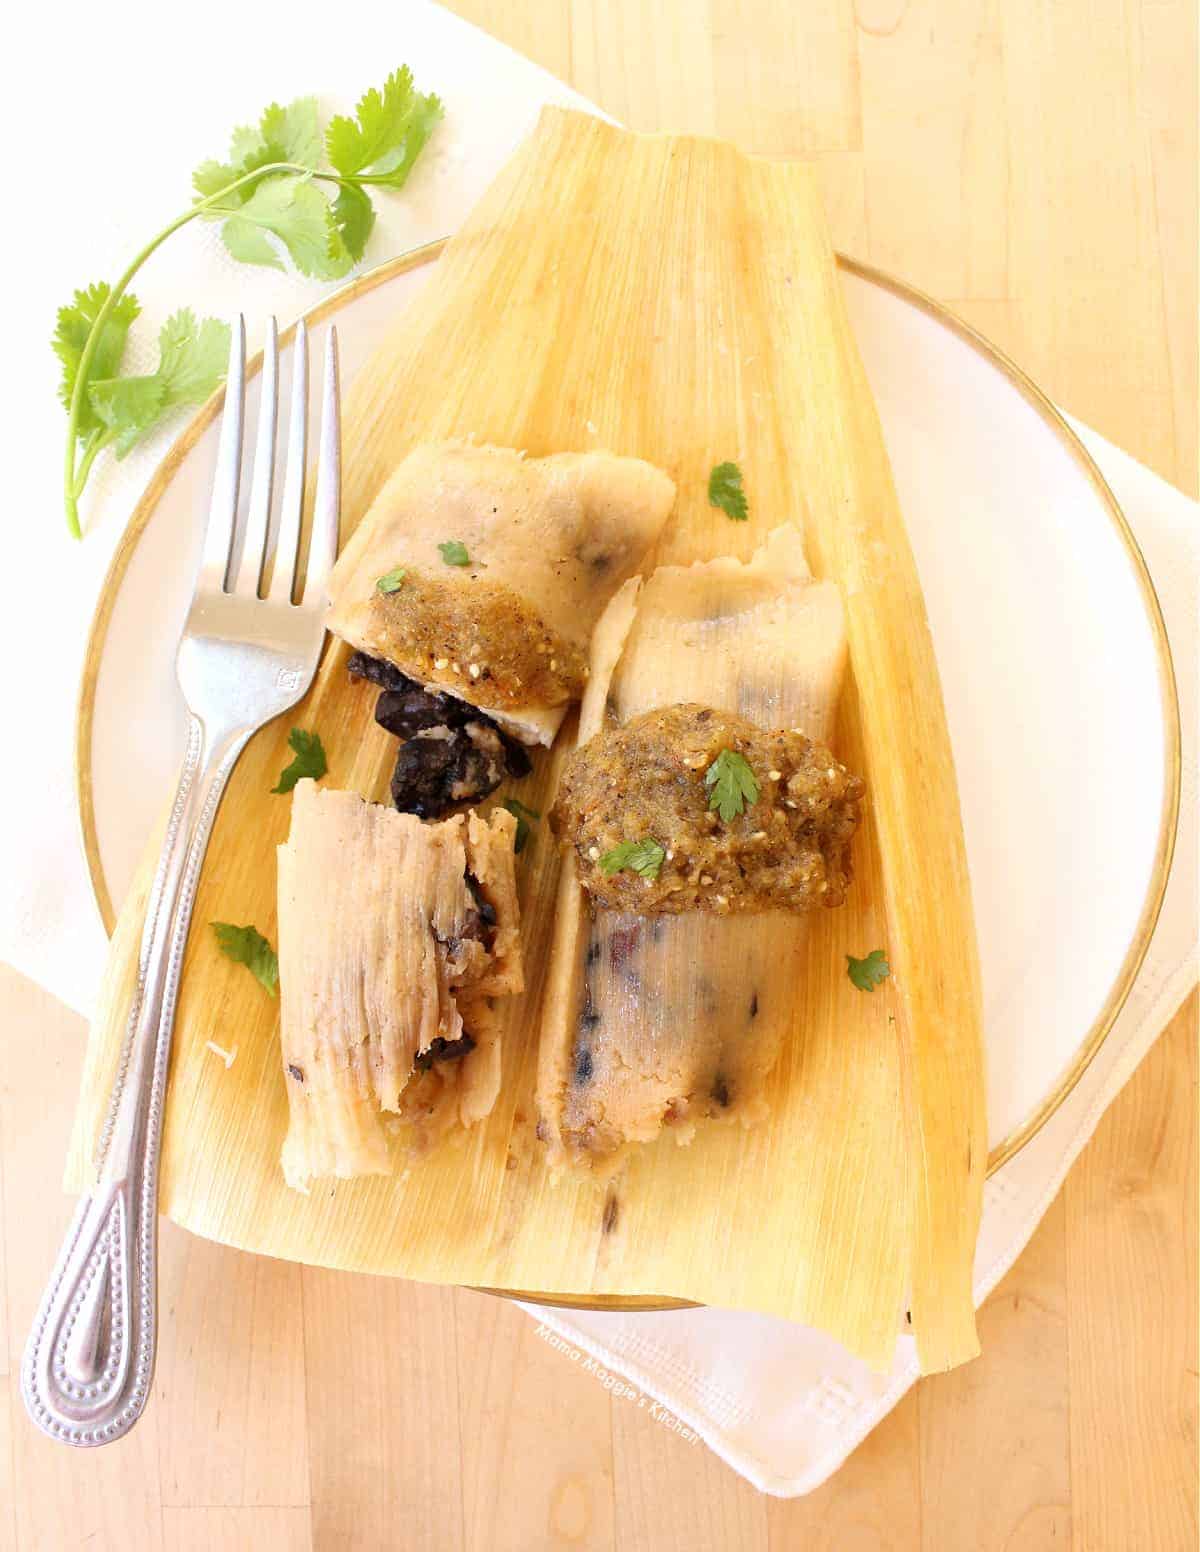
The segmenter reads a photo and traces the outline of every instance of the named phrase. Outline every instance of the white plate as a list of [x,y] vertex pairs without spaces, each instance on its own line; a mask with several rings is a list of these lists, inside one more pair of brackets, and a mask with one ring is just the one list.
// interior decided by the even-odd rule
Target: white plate
[[[1068,1092],[1115,1017],[1145,949],[1162,894],[1174,822],[1176,708],[1164,634],[1141,558],[1093,464],[1044,399],[989,347],[933,304],[877,274],[847,266],[842,270],[851,316],[877,400],[931,619],[957,764],[984,975],[990,1141],[994,1165],[1036,1130]],[[120,551],[107,629],[99,616],[91,660],[98,663],[90,738],[85,695],[80,762],[85,831],[94,871],[119,903],[175,773],[183,746],[184,710],[173,676],[173,651],[190,595],[216,442],[215,424],[183,455],[138,540]],[[365,360],[385,322],[418,292],[431,270],[424,265],[355,287],[335,311],[346,381]]]

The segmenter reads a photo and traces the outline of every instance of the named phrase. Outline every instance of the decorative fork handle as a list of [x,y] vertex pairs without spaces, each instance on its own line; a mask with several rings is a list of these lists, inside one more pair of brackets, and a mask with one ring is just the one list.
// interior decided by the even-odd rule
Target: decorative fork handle
[[31,1417],[48,1435],[75,1446],[92,1447],[111,1442],[131,1429],[145,1406],[153,1375],[157,1335],[157,1190],[164,1101],[179,980],[199,874],[222,792],[249,734],[243,729],[222,729],[215,737],[192,715],[187,750],[147,908],[140,949],[138,974],[123,1051],[97,1153],[98,1184],[82,1197],[37,1314],[24,1357],[21,1390]]

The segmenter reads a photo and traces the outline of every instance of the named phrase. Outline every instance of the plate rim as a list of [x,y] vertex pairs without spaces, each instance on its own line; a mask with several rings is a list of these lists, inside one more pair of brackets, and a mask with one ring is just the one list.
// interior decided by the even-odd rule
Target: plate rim
[[[1145,958],[1163,904],[1174,852],[1181,790],[1180,708],[1173,661],[1161,605],[1140,547],[1113,492],[1083,443],[1048,396],[997,346],[941,302],[888,272],[837,251],[838,268],[885,290],[939,322],[996,368],[1037,412],[1091,484],[1115,528],[1137,582],[1155,646],[1164,733],[1164,791],[1154,861],[1134,932],[1099,1012],[1052,1089],[1039,1106],[989,1153],[987,1172],[989,1178],[1038,1134],[1071,1094],[1098,1053],[1124,1006]],[[170,446],[131,513],[110,559],[89,627],[76,706],[74,752],[76,807],[89,879],[105,932],[111,937],[117,920],[100,853],[92,770],[92,732],[100,665],[117,596],[140,539],[180,464],[223,407],[223,386],[204,403]],[[300,316],[313,326],[379,286],[441,256],[449,236],[428,242],[375,266],[325,297]],[[692,1302],[651,1295],[579,1295],[486,1289],[514,1299],[574,1309],[671,1309],[695,1307]],[[246,365],[250,377],[261,367],[261,351]],[[294,334],[295,322],[279,333],[284,345]]]

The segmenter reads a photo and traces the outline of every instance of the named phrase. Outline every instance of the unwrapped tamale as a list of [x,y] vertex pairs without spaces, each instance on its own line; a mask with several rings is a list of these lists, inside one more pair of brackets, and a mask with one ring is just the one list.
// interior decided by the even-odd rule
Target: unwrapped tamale
[[586,678],[588,638],[604,607],[658,537],[674,501],[676,487],[666,474],[643,460],[594,451],[528,458],[513,449],[451,442],[419,446],[409,453],[380,491],[333,569],[329,628],[364,653],[393,665],[412,680],[466,700],[527,743],[551,744],[569,704],[581,697]]
[[[556,1162],[568,1157],[608,1171],[633,1143],[653,1140],[665,1126],[686,1142],[702,1117],[761,1120],[767,1079],[792,1024],[804,922],[794,911],[841,901],[849,871],[848,844],[862,787],[819,742],[828,736],[845,661],[845,639],[837,588],[811,579],[798,529],[781,526],[747,564],[730,559],[656,570],[632,604],[632,591],[618,597],[596,631],[593,673],[581,719],[576,772],[569,762],[556,815],[577,847],[565,861],[540,1053],[538,1095],[541,1131]],[[704,776],[719,748],[739,743],[759,753],[754,799],[725,821],[704,801]],[[645,730],[637,769],[609,770],[610,748]],[[609,864],[638,844],[655,848],[643,869],[635,859],[616,896]],[[754,728],[780,730],[754,741]],[[771,909],[787,897],[791,910]]]
[[278,905],[283,1064],[291,1117],[282,1156],[287,1182],[302,1189],[312,1176],[384,1173],[389,1169],[387,1114],[397,1118],[408,1141],[420,1147],[454,1125],[469,1126],[489,1113],[499,1090],[501,1053],[489,999],[521,991],[523,982],[513,860],[514,819],[502,809],[485,821],[473,813],[431,824],[304,779],[295,786],[290,838],[278,851]]

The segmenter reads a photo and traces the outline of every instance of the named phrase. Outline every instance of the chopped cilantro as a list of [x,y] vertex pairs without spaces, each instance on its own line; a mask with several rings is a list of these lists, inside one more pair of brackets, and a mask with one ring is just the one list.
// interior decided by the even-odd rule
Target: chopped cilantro
[[710,474],[708,486],[708,497],[710,505],[721,509],[734,521],[746,521],[748,517],[747,500],[743,486],[743,476],[740,467],[735,462],[726,462],[715,465]]
[[890,975],[890,967],[883,949],[876,949],[861,959],[847,954],[848,975],[853,985],[861,991],[870,992]]
[[270,791],[274,794],[285,794],[291,792],[299,780],[306,777],[318,780],[327,773],[327,759],[319,734],[307,732],[299,728],[292,728],[287,742],[295,755],[293,761],[281,772],[278,785]]
[[221,951],[236,963],[246,966],[272,996],[278,994],[278,958],[270,943],[252,925],[238,926],[213,921],[212,925]]
[[756,803],[761,789],[749,764],[741,753],[723,748],[707,770],[705,776],[705,785],[709,792],[709,810],[715,809],[723,822],[728,823],[743,812],[746,803]]
[[646,879],[657,879],[665,856],[665,849],[653,838],[647,837],[640,840],[628,840],[618,844],[599,859],[599,865],[603,873],[610,875],[622,870],[629,870]]
[[541,819],[541,813],[528,807],[515,798],[505,798],[500,805],[515,817],[517,822],[514,840],[514,851],[517,855],[522,852],[530,835],[530,820],[535,822]]

